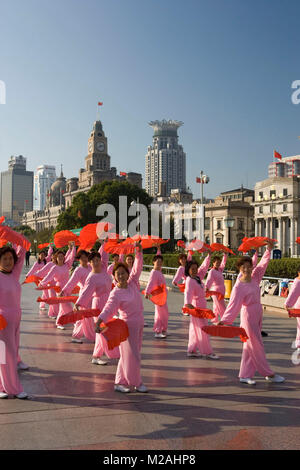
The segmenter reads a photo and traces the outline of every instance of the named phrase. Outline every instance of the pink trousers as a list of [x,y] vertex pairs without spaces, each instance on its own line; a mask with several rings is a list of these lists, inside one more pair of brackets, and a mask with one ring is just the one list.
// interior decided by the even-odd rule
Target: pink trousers
[[219,321],[222,317],[226,309],[225,303],[224,299],[220,300],[217,299],[216,296],[212,296],[213,304],[213,312],[215,315],[215,319],[211,320],[214,322],[215,322]]
[[[53,305],[49,305],[48,316],[51,317],[57,317],[59,310],[59,305],[57,304]],[[51,289],[49,289],[48,292],[48,296],[51,297],[56,297],[56,293],[55,290]]]
[[189,353],[195,352],[198,350],[201,354],[205,355],[212,354],[213,352],[210,342],[210,338],[201,328],[202,326],[206,326],[208,323],[207,319],[203,318],[197,318],[190,315],[189,335],[188,350]]
[[141,385],[142,381],[140,372],[141,358],[141,352],[144,321],[142,323],[138,322],[137,323],[127,322],[129,332],[129,336],[127,340],[121,343],[119,347],[120,351],[120,360],[119,360],[115,378],[115,384],[120,384],[120,385],[137,387]]
[[85,318],[76,322],[73,330],[72,337],[77,339],[81,339],[83,336],[89,340],[94,342],[96,337],[95,328],[95,324],[94,317],[89,317],[91,318]]
[[241,314],[241,325],[245,330],[249,338],[246,343],[243,343],[243,349],[241,362],[239,376],[241,378],[252,378],[257,370],[261,376],[269,376],[274,374],[267,361],[264,349],[264,347],[261,335],[262,319],[262,313],[254,309],[246,315]]
[[68,313],[73,311],[73,305],[70,303],[60,303],[57,317],[56,321],[56,325],[58,325],[58,321],[61,316],[65,313]]
[[296,342],[295,344],[296,348],[300,348],[300,317],[298,317],[297,320],[297,329]]
[[155,311],[154,322],[153,331],[156,333],[160,333],[164,331],[167,331],[169,314],[168,307],[167,303],[162,306],[155,305]]
[[0,340],[4,343],[0,343],[1,351],[3,347],[5,351],[5,364],[0,364],[0,392],[4,392],[11,395],[16,395],[22,392],[23,388],[19,380],[17,369],[19,340],[20,336],[20,330],[21,312],[10,311],[7,315],[6,311],[1,313],[5,318],[7,322],[7,326],[4,330],[0,330]]

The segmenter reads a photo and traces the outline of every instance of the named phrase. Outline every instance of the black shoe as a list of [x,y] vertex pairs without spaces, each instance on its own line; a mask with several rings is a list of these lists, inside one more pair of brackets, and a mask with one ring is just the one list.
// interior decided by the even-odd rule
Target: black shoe
[[268,333],[264,331],[261,331],[261,336],[264,337],[268,337]]

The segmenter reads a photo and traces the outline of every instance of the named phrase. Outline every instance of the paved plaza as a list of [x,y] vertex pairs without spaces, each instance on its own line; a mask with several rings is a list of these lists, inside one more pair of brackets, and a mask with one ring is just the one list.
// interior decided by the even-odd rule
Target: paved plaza
[[294,319],[288,319],[286,314],[267,311],[264,316],[264,328],[270,335],[264,339],[268,360],[276,372],[287,377],[284,384],[270,384],[259,376],[255,387],[239,384],[237,377],[239,369],[242,345],[239,339],[212,339],[214,352],[222,357],[219,361],[186,357],[189,319],[180,313],[184,295],[178,293],[169,293],[169,337],[164,340],[155,339],[152,331],[154,307],[150,301],[144,301],[146,322],[150,325],[145,329],[142,353],[142,376],[149,390],[148,394],[121,394],[113,391],[114,378],[117,360],[113,360],[106,366],[91,365],[92,343],[77,344],[71,343],[72,326],[67,326],[65,331],[56,330],[54,320],[39,314],[37,301],[38,293],[32,284],[23,287],[22,305],[23,310],[20,353],[23,361],[30,365],[30,370],[21,372],[21,380],[25,391],[31,395],[30,400],[9,399],[0,401],[0,449],[101,449],[105,450],[154,449],[174,450],[215,449],[300,449],[300,365],[293,365],[291,344],[295,337],[296,323]]

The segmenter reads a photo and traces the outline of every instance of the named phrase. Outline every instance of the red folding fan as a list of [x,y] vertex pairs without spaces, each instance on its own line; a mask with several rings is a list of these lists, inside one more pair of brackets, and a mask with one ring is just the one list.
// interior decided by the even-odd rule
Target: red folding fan
[[0,314],[0,330],[2,330],[6,328],[7,324],[7,322],[4,316]]
[[288,309],[289,318],[290,317],[300,317],[300,309]]
[[29,276],[24,280],[23,284],[30,283],[35,283],[37,287],[38,286],[40,282],[42,279],[42,278],[35,275],[31,275]]
[[63,230],[56,233],[55,232],[54,239],[54,243],[57,248],[61,248],[66,246],[71,242],[75,242],[75,245],[79,245],[79,237],[75,234],[72,232],[68,230]]
[[42,302],[52,305],[63,303],[74,303],[77,301],[78,297],[79,296],[64,296],[60,297],[51,297],[44,299],[43,299],[40,297],[38,297],[37,302]]
[[222,300],[224,299],[224,295],[220,293],[221,292],[207,290],[205,293],[205,297],[207,298],[214,295],[216,296],[218,300]]
[[118,319],[112,319],[105,324],[101,323],[100,327],[105,327],[105,329],[101,331],[101,335],[102,334],[106,340],[108,345],[108,349],[111,350],[119,346],[121,342],[126,341],[129,336],[129,332],[127,324],[124,320]]
[[[166,287],[163,283],[162,285],[158,286],[152,290],[150,300],[155,304],[159,306],[161,306],[165,304],[167,300],[167,292]],[[143,289],[142,294],[145,295],[145,290],[144,291]]]
[[201,327],[204,332],[212,336],[215,336],[225,338],[229,338],[240,337],[240,338],[242,342],[246,342],[248,338],[248,337],[244,328],[232,326],[214,325],[209,325]]
[[201,308],[194,308],[192,309],[187,307],[183,307],[182,309],[182,313],[186,313],[195,317],[200,318],[212,319],[216,317],[215,316],[213,312],[209,309]]
[[221,251],[235,255],[233,254],[235,254],[231,249],[220,243],[212,243],[210,246],[210,247],[212,251],[213,252],[217,251]]
[[57,323],[61,325],[63,325],[71,323],[75,323],[79,320],[81,320],[85,318],[94,317],[98,317],[101,313],[100,309],[81,309],[83,310],[75,311],[71,311],[62,315],[58,320]]
[[4,239],[12,243],[20,246],[26,250],[27,251],[28,251],[31,245],[31,244],[27,238],[20,233],[14,231],[10,228],[7,226],[0,225],[0,239]]

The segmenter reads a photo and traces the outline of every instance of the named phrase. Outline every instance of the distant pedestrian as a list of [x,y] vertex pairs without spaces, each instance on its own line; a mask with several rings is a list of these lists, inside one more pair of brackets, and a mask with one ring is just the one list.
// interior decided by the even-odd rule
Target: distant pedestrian
[[25,255],[26,262],[26,266],[30,266],[30,262],[28,261],[30,261],[31,251],[29,250],[27,251],[26,252],[26,257]]

